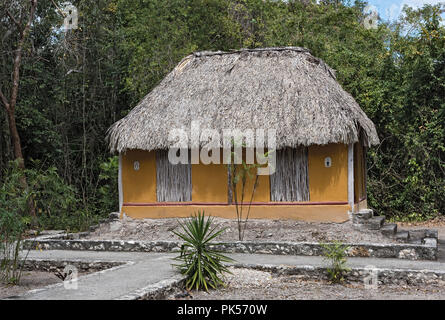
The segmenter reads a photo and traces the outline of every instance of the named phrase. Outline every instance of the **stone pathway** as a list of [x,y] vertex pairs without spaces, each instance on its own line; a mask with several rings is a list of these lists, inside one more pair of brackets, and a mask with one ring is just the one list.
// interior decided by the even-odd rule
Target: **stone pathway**
[[65,260],[63,261],[81,260],[90,262],[97,261],[123,261],[125,264],[114,268],[79,277],[77,283],[77,290],[65,289],[63,283],[50,287],[44,290],[35,290],[28,293],[21,297],[21,299],[44,300],[103,300],[118,299],[132,292],[156,283],[166,279],[177,277],[177,273],[170,265],[173,254],[160,254],[152,253],[148,254],[123,252],[124,253],[106,252],[97,252],[89,251],[85,252],[71,251],[58,251],[30,251],[28,259],[36,260],[40,259],[45,260]]
[[[62,283],[31,291],[24,295],[16,298],[23,299],[54,300],[52,299],[65,300],[86,299],[92,300],[127,299],[142,292],[148,288],[155,287],[160,283],[164,284],[182,278],[171,265],[174,253],[107,252],[83,251],[69,251],[50,250],[46,251],[30,251],[27,259],[36,260],[57,260],[68,261],[81,260],[89,262],[98,261],[123,261],[123,265],[99,272],[79,277],[77,290],[67,290]],[[366,267],[371,265],[378,268],[427,270],[440,270],[445,271],[445,256],[442,248],[439,261],[415,261],[396,259],[358,258],[348,258],[348,267]],[[301,256],[254,254],[231,254],[230,256],[240,264],[264,264],[278,266],[282,265],[291,266],[324,266],[325,264],[322,257],[314,256]]]

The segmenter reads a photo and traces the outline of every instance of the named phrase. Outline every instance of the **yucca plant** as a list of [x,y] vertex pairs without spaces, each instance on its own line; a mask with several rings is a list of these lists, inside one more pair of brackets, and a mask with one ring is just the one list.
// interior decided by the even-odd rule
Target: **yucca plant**
[[207,292],[209,287],[214,288],[225,285],[221,277],[224,272],[230,272],[223,262],[232,262],[234,260],[222,254],[218,251],[210,248],[211,241],[220,235],[226,228],[216,231],[216,227],[211,228],[213,218],[209,217],[205,218],[205,213],[198,211],[198,213],[188,219],[184,224],[180,223],[183,232],[179,232],[173,231],[174,234],[181,238],[184,242],[181,247],[180,255],[174,259],[183,262],[175,265],[181,273],[187,276],[186,283],[186,288],[199,290],[204,288]]

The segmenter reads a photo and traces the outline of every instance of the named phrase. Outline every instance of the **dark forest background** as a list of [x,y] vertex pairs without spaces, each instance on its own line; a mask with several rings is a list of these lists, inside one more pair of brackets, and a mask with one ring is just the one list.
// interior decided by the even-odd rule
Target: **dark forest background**
[[[344,88],[351,93],[376,125],[381,144],[368,152],[368,203],[379,213],[398,220],[419,220],[431,218],[444,213],[445,180],[445,30],[442,18],[445,6],[427,6],[418,10],[405,8],[403,17],[392,23],[379,21],[377,28],[366,28],[368,15],[363,1],[316,1],[223,0],[72,0],[78,11],[78,29],[62,31],[63,16],[58,10],[64,0],[39,0],[27,35],[23,42],[17,102],[14,115],[24,161],[16,158],[7,109],[0,103],[0,210],[21,213],[35,211],[36,223],[42,228],[67,228],[71,230],[81,230],[109,213],[118,209],[117,182],[118,159],[109,153],[105,139],[106,132],[110,125],[127,114],[185,55],[202,50],[223,50],[275,46],[305,46],[336,70],[338,79]],[[4,0],[0,5],[0,88],[6,98],[10,97],[13,89],[14,61],[32,1],[28,0]]]

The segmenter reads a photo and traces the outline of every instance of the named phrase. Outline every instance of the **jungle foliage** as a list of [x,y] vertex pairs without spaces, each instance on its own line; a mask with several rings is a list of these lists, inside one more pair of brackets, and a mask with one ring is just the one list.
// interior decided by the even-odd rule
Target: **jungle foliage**
[[[323,1],[319,4],[310,1],[232,0],[72,0],[79,13],[78,28],[66,31],[61,30],[63,18],[57,9],[64,0],[39,0],[29,37],[24,45],[18,100],[15,112],[29,183],[25,191],[40,194],[35,200],[40,225],[58,227],[67,224],[76,229],[87,228],[82,221],[93,220],[118,208],[116,188],[117,160],[109,155],[104,137],[109,126],[122,117],[170,71],[186,55],[193,51],[279,46],[305,46],[336,70],[338,79],[344,88],[350,92],[376,125],[382,143],[368,153],[368,204],[380,213],[400,219],[422,219],[444,213],[445,185],[445,30],[441,14],[443,6],[427,6],[418,10],[406,8],[403,17],[392,23],[380,21],[376,30],[363,27],[365,1]],[[14,53],[18,39],[16,26],[7,13],[18,15],[29,0],[4,0],[0,6],[0,89],[9,95]],[[9,162],[15,158],[6,113],[2,105],[0,113],[0,182],[4,184],[10,180]]]

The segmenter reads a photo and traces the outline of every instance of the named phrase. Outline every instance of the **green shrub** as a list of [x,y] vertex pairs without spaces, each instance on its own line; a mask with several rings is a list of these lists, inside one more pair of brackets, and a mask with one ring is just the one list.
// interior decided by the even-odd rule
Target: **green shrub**
[[25,173],[20,169],[18,165],[18,161],[11,161],[4,172],[4,182],[0,186],[0,207],[3,212],[13,213],[20,216],[25,215],[28,211],[28,202],[30,198],[35,196],[31,191],[32,189],[28,187],[24,189],[22,182],[23,177]]
[[[37,219],[38,227],[45,229],[65,229],[69,231],[76,231],[85,230],[94,220],[89,210],[82,207],[78,197],[77,190],[65,182],[59,175],[55,167],[51,167],[46,169],[31,169],[21,170],[15,160],[8,164],[3,176],[3,182],[0,186],[1,192],[0,205],[5,212],[14,213],[20,216],[26,216],[28,213],[28,202],[30,198],[34,203]],[[26,175],[27,183],[27,188],[24,188],[21,182],[22,175]],[[38,168],[41,164],[37,161],[33,161],[33,167]]]
[[[258,169],[264,165],[258,163],[248,164],[241,156],[241,164],[236,164],[238,155],[235,151],[231,151],[230,155],[229,164],[227,166],[229,174],[229,190],[231,193],[231,199],[230,201],[235,203],[236,214],[238,230],[238,240],[242,242],[246,230],[252,204],[259,182]],[[256,158],[266,158],[269,156],[269,152],[262,154],[256,153]],[[251,191],[246,188],[248,181],[253,181],[253,187]],[[234,149],[238,146],[232,138],[231,144]],[[241,144],[244,149],[246,148],[246,143]],[[238,186],[240,186],[240,190],[238,190]],[[247,204],[247,209],[245,208]]]
[[323,250],[324,259],[330,262],[330,267],[327,268],[328,273],[331,283],[342,283],[344,280],[344,274],[350,270],[346,265],[347,261],[347,256],[346,251],[350,248],[337,241],[327,244],[322,244]]
[[220,235],[225,229],[225,228],[216,232],[216,228],[210,228],[213,220],[210,216],[205,220],[205,214],[198,211],[198,214],[193,216],[184,224],[180,223],[183,233],[173,231],[173,233],[185,241],[181,248],[180,256],[174,259],[183,262],[176,266],[182,274],[187,276],[186,282],[186,286],[189,290],[194,288],[197,290],[204,288],[207,292],[209,286],[215,289],[219,286],[224,285],[223,280],[219,277],[225,272],[229,272],[223,262],[232,262],[232,259],[223,255],[219,252],[210,248],[211,241]]
[[[79,222],[76,216],[81,216],[79,211],[80,205],[76,191],[73,187],[65,183],[63,179],[59,176],[56,167],[51,167],[47,169],[27,169],[26,171],[29,187],[33,192],[33,198],[40,227],[47,229],[67,229],[76,230],[80,228]],[[38,162],[34,162],[36,165],[37,168]]]
[[16,284],[20,281],[22,265],[27,258],[19,256],[23,235],[31,222],[31,218],[28,214],[28,203],[30,198],[36,195],[28,188],[24,188],[22,182],[24,171],[19,168],[17,161],[12,161],[4,172],[6,178],[0,186],[0,281],[9,284]]
[[119,207],[118,182],[118,171],[119,161],[117,156],[111,157],[106,161],[100,164],[100,169],[99,180],[100,186],[98,190],[97,203],[99,214],[108,214],[112,212],[118,211]]
[[[20,280],[23,265],[27,255],[21,258],[20,254],[21,242],[25,231],[30,221],[29,217],[25,217],[20,215],[16,212],[0,207],[0,282],[8,284],[18,284]],[[4,197],[3,191],[0,197]]]

